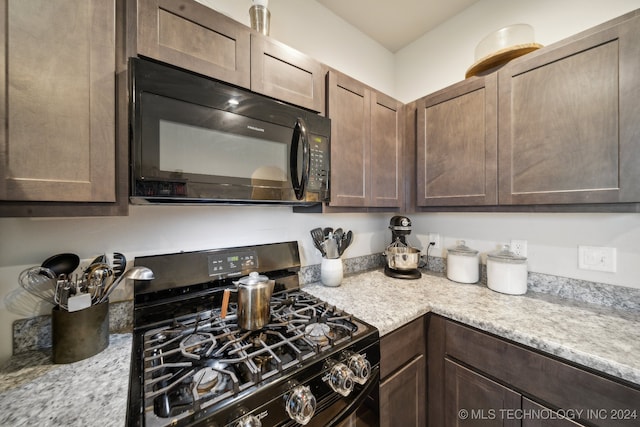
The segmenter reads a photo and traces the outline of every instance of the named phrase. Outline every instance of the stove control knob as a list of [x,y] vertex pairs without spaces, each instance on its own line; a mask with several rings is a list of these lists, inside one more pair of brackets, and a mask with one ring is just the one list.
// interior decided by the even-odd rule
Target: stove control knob
[[257,417],[252,415],[249,415],[244,417],[237,421],[234,425],[234,427],[262,427],[262,423],[261,422]]
[[371,372],[371,365],[364,355],[357,354],[352,354],[347,361],[347,365],[353,374],[353,380],[359,384],[365,384],[368,379]]
[[338,393],[345,397],[349,395],[353,389],[354,384],[353,381],[353,375],[351,371],[345,364],[341,363],[336,363],[331,369],[330,373],[329,382],[330,385],[333,390]]
[[290,418],[300,424],[305,425],[310,421],[314,414],[316,407],[316,400],[311,392],[309,387],[300,385],[293,388],[291,392],[286,399],[286,410]]

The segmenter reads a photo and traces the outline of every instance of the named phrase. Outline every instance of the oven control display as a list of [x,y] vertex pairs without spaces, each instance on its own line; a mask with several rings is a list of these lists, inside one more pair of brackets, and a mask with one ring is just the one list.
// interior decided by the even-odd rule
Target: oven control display
[[258,267],[258,260],[256,252],[251,250],[246,251],[237,252],[222,252],[209,255],[208,260],[209,276],[215,276],[224,275],[231,276],[240,274],[249,269],[254,269]]

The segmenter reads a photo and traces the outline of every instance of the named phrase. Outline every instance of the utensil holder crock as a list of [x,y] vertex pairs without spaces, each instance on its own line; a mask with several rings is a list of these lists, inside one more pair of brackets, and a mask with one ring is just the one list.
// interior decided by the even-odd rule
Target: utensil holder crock
[[343,277],[343,266],[342,259],[340,258],[333,259],[323,258],[321,264],[321,282],[326,286],[335,287],[340,285],[342,281]]
[[57,306],[52,309],[52,361],[57,364],[70,363],[85,359],[99,353],[109,346],[109,303],[107,301],[102,303],[93,305],[86,309],[73,312],[69,312]]

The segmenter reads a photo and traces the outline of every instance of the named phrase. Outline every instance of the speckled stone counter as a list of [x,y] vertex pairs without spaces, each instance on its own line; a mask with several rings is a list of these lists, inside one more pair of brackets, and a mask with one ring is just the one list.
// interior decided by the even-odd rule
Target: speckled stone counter
[[[468,285],[451,282],[440,274],[425,273],[420,280],[400,280],[386,277],[381,269],[346,276],[341,286],[333,288],[315,282],[303,286],[304,290],[374,325],[383,336],[430,311],[579,364],[640,385],[640,309],[621,310],[562,298],[549,294],[530,292],[523,296],[510,296],[493,292],[483,285]],[[14,356],[7,365],[0,368],[0,426],[85,426],[89,425],[112,426],[125,426],[131,347],[131,334],[111,334],[109,348],[93,357],[67,365],[53,365],[47,351],[28,351]]]
[[80,361],[68,364],[52,364],[49,351],[30,351],[13,357],[0,371],[0,426],[125,426],[131,347],[131,334],[111,334],[108,348],[98,354]]
[[573,301],[546,294],[530,292],[522,296],[514,296],[497,293],[482,285],[472,285],[455,283],[438,274],[425,273],[421,279],[415,280],[390,279],[380,269],[345,277],[340,287],[326,287],[319,283],[308,284],[302,289],[376,326],[382,336],[430,311],[488,332],[625,380],[640,385],[640,312],[636,310],[621,310]]

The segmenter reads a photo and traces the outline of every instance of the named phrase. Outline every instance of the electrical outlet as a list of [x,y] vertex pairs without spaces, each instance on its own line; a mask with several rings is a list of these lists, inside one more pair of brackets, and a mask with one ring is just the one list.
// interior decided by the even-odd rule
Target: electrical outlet
[[439,234],[437,233],[429,233],[429,243],[432,243],[433,241],[434,245],[433,244],[432,249],[441,249],[441,239]]
[[527,255],[527,241],[525,240],[511,240],[510,247],[512,252],[519,256],[526,257]]
[[616,248],[605,247],[578,246],[578,267],[581,269],[609,272],[616,272]]

